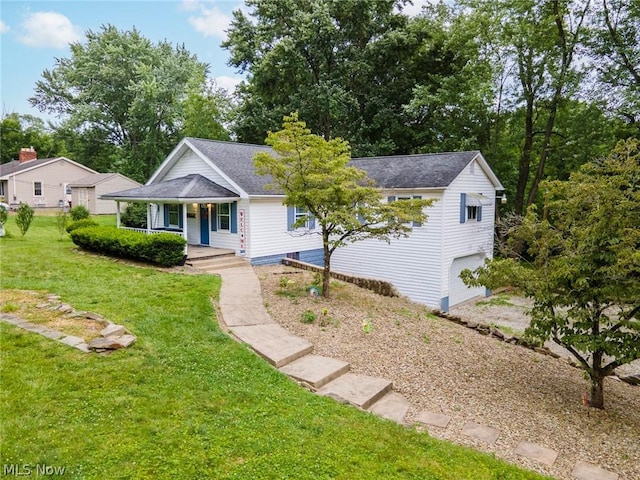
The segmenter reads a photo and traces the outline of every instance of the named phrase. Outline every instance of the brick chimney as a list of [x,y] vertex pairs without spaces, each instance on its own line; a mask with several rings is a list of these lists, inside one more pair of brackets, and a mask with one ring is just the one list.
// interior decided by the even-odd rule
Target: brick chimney
[[21,148],[19,154],[19,162],[21,163],[32,160],[37,159],[37,153],[32,145],[31,147],[25,148]]

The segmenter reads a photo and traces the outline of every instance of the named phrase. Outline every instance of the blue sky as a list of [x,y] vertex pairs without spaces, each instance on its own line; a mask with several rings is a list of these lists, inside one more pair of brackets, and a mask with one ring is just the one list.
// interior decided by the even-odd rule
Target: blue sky
[[[220,47],[232,17],[232,11],[240,8],[246,11],[243,0],[78,0],[56,1],[0,0],[0,57],[1,67],[0,86],[1,114],[15,113],[35,115],[51,121],[55,118],[40,112],[29,104],[28,98],[33,96],[35,85],[44,70],[53,68],[56,58],[70,57],[69,42],[84,42],[86,30],[98,31],[103,24],[111,24],[122,30],[130,30],[135,26],[144,36],[155,42],[166,40],[174,44],[182,44],[201,61],[210,64],[210,76],[216,79],[218,86],[232,90],[243,77],[226,64],[229,57],[228,52]],[[427,0],[414,0],[415,5],[405,8],[405,13],[416,14]]]
[[194,0],[144,0],[128,1],[116,0],[56,1],[2,0],[0,4],[1,106],[3,114],[14,112],[53,119],[29,105],[28,98],[33,95],[36,81],[40,79],[44,70],[53,68],[56,58],[70,57],[69,42],[84,41],[86,30],[98,31],[103,24],[112,24],[121,30],[130,30],[135,26],[144,36],[155,42],[166,40],[174,44],[182,44],[202,61],[210,64],[210,75],[215,78],[219,86],[232,89],[243,77],[227,66],[228,52],[220,47],[229,24],[233,10],[243,7],[243,2],[232,0],[204,1]]

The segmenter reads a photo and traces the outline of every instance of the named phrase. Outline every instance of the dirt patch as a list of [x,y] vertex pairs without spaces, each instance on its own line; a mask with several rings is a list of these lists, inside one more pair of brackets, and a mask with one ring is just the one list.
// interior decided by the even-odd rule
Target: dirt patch
[[[382,297],[349,284],[333,281],[331,298],[312,298],[306,289],[314,280],[314,274],[282,266],[255,268],[260,281],[265,304],[273,319],[294,334],[306,339],[314,345],[314,353],[349,362],[353,372],[382,377],[393,381],[394,389],[405,396],[412,406],[408,416],[410,420],[423,410],[452,416],[452,422],[445,428],[430,427],[428,434],[489,452],[512,463],[561,479],[572,479],[571,470],[577,461],[589,462],[619,474],[621,480],[640,479],[640,389],[613,379],[605,380],[605,411],[582,406],[581,399],[588,386],[582,372],[561,359],[557,359],[483,335],[473,330],[435,316],[425,307],[401,298]],[[534,442],[555,450],[560,454],[553,466],[548,467],[515,454],[520,441]],[[460,434],[463,427],[469,421],[500,429],[500,436],[492,447]],[[480,307],[474,312],[458,312],[464,318],[476,315],[478,321],[508,327],[505,323],[511,314],[511,305],[496,305],[505,308],[497,312]],[[513,318],[509,328],[520,328]],[[522,306],[517,318],[523,319]]]
[[100,336],[100,332],[105,326],[105,322],[78,314],[70,315],[71,309],[59,308],[65,304],[61,304],[58,297],[47,292],[39,291],[11,290],[1,290],[0,295],[0,313],[11,314],[35,324],[42,325],[64,333],[82,338],[88,342]]

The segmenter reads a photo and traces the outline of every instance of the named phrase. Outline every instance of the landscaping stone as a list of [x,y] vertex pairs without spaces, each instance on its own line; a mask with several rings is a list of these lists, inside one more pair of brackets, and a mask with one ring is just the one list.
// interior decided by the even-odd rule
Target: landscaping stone
[[69,335],[57,340],[60,341],[60,342],[73,347],[82,343],[85,343],[84,339],[81,338],[76,336]]
[[51,305],[48,303],[40,303],[42,304],[37,304],[36,307],[38,309],[43,309],[48,307]]
[[105,338],[96,338],[88,344],[88,348],[92,350],[114,350],[122,348],[122,344],[118,340],[117,338],[109,337]]
[[137,341],[137,337],[134,335],[128,334],[126,334],[116,339],[117,341],[121,346],[123,348],[129,347]]
[[608,471],[583,461],[578,461],[575,465],[571,473],[572,476],[579,480],[618,480],[618,474]]
[[125,334],[125,329],[123,326],[115,324],[110,324],[99,333],[103,337],[119,337]]
[[80,350],[85,353],[90,353],[90,349],[89,349],[87,344],[83,342],[72,346],[75,348]]
[[557,458],[558,453],[552,449],[534,443],[523,441],[517,446],[515,453],[522,456],[532,459],[551,467]]
[[446,428],[451,421],[451,417],[447,415],[425,411],[421,411],[416,417],[416,421],[427,425],[434,426],[442,428]]
[[280,368],[280,371],[299,381],[306,383],[313,389],[317,389],[321,387],[345,373],[349,372],[349,364],[345,362],[332,358],[314,355],[307,355]]
[[24,322],[18,325],[22,328],[29,331],[37,333],[41,333],[46,330],[46,327],[36,324],[29,322]]
[[19,326],[24,323],[28,323],[27,321],[18,317],[14,315],[6,314],[2,314],[1,313],[0,318],[7,323],[13,324],[14,325]]
[[44,336],[48,338],[56,340],[61,338],[65,336],[65,334],[59,331],[51,329],[46,328],[41,332],[37,332]]
[[497,429],[483,425],[477,424],[472,422],[468,422],[463,428],[461,434],[483,441],[489,444],[493,444],[497,439],[500,433]]
[[367,409],[392,389],[392,382],[384,379],[370,376],[348,373],[339,377],[318,390],[319,395],[341,398],[358,407],[363,409]]

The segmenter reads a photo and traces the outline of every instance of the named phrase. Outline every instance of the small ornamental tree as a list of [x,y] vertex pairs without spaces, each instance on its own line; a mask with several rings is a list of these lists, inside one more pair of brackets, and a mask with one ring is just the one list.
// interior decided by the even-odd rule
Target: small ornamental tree
[[[277,157],[264,152],[256,154],[254,160],[257,173],[271,176],[273,182],[267,187],[281,191],[285,194],[284,204],[291,207],[301,207],[314,217],[320,230],[304,230],[300,234],[321,234],[323,243],[324,261],[322,295],[326,297],[329,293],[331,255],[341,246],[369,238],[374,238],[389,241],[393,238],[406,237],[412,230],[412,222],[426,222],[425,207],[431,205],[433,200],[412,199],[383,204],[381,193],[364,171],[349,165],[350,157],[350,148],[347,142],[339,138],[328,140],[311,133],[304,122],[298,120],[297,113],[284,118],[283,129],[274,133],[270,132],[266,140],[276,153]],[[303,226],[307,219],[302,217],[293,224],[294,228]]]
[[34,209],[27,204],[21,203],[18,208],[15,219],[16,224],[20,230],[21,236],[24,236],[28,230],[32,222],[34,215]]
[[640,220],[640,143],[634,139],[618,145],[607,159],[584,165],[566,181],[547,182],[543,187],[547,194],[542,218],[532,206],[510,241],[526,245],[528,262],[511,258],[491,261],[473,273],[468,270],[461,275],[468,285],[484,285],[490,288],[506,285],[518,287],[534,301],[528,333],[544,342],[549,338],[569,351],[589,376],[591,384],[590,406],[604,408],[604,379],[618,367],[640,358]]

